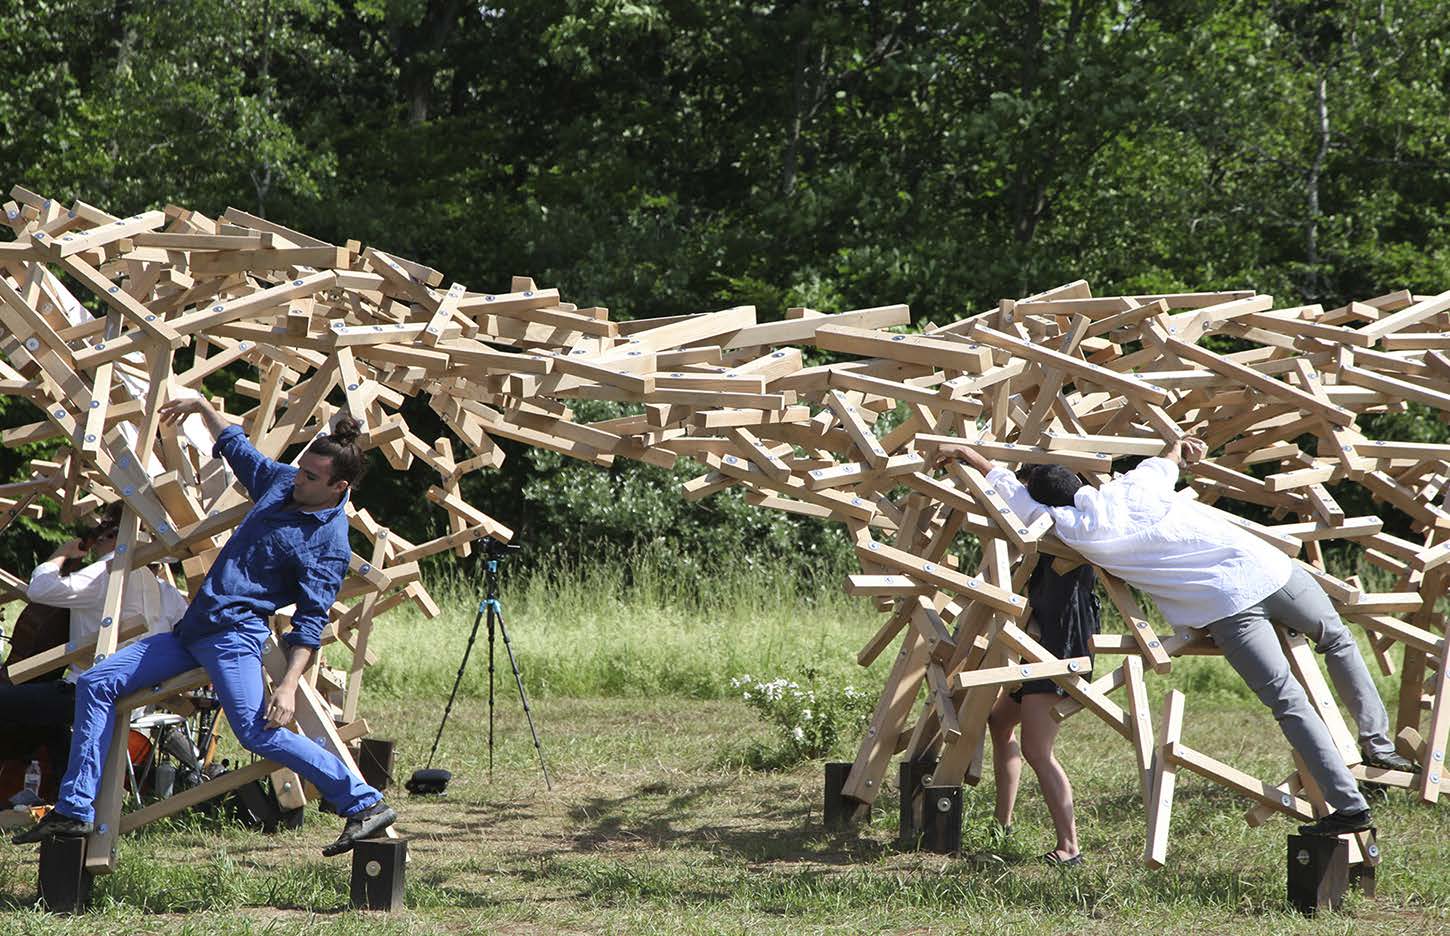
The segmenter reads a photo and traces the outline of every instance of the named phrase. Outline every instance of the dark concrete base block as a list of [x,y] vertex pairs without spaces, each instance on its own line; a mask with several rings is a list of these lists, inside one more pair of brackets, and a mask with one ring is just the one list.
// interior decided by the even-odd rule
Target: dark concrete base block
[[39,856],[39,895],[42,905],[52,913],[84,913],[90,897],[92,878],[85,868],[86,841],[84,837],[57,837],[42,843]]
[[351,882],[351,903],[354,908],[388,911],[404,909],[405,874],[407,858],[407,839],[376,838],[357,842],[354,849]]
[[853,765],[847,762],[829,762],[825,764],[823,817],[826,828],[834,830],[845,830],[865,817],[869,812],[869,805],[842,793],[844,786]]
[[962,786],[928,786],[923,789],[922,822],[920,841],[920,849],[940,854],[953,854],[961,852],[963,809]]
[[1339,910],[1349,881],[1348,843],[1337,837],[1306,835],[1288,835],[1287,896],[1290,904],[1301,913],[1311,916],[1323,909]]
[[925,789],[933,784],[933,775],[937,765],[935,758],[921,761],[902,761],[899,767],[900,808],[898,846],[901,850],[917,850],[920,846],[920,839],[924,826],[923,808],[925,801]]
[[367,738],[360,741],[358,748],[358,766],[364,781],[381,792],[389,788],[394,767],[394,742],[380,739]]

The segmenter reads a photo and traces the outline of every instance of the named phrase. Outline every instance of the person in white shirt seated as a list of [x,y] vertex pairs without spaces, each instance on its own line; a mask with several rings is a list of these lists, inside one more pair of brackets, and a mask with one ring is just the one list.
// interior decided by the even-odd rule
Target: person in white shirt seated
[[1370,809],[1323,721],[1296,680],[1273,628],[1277,625],[1307,635],[1324,656],[1336,690],[1355,719],[1364,761],[1369,766],[1412,772],[1419,768],[1393,750],[1387,713],[1353,637],[1319,584],[1304,568],[1257,537],[1189,497],[1174,493],[1181,466],[1204,457],[1207,445],[1191,436],[1170,444],[1163,457],[1147,458],[1132,470],[1094,489],[1062,465],[1036,465],[1025,484],[966,445],[948,444],[938,449],[937,464],[959,459],[978,469],[1024,521],[1034,522],[1044,511],[1053,517],[1055,536],[1089,561],[1150,595],[1171,627],[1205,629],[1229,663],[1271,711],[1293,748],[1300,754],[1333,812],[1300,830],[1307,834],[1335,835],[1367,829],[1371,824]]
[[[26,594],[31,603],[69,610],[68,644],[77,648],[95,640],[101,629],[107,583],[116,542],[118,524],[114,516],[105,519],[82,539],[69,540],[32,571]],[[93,661],[88,657],[74,663],[62,679],[39,679],[17,684],[0,685],[0,724],[40,730],[46,734],[46,747],[52,771],[58,777],[65,772],[70,746],[70,727],[74,718],[75,679]],[[123,629],[138,621],[146,623],[146,635],[168,632],[187,609],[187,599],[172,585],[160,579],[150,568],[139,568],[128,573],[119,625]],[[67,574],[67,560],[82,559],[89,553],[99,558]],[[29,758],[31,751],[0,751],[0,756]]]

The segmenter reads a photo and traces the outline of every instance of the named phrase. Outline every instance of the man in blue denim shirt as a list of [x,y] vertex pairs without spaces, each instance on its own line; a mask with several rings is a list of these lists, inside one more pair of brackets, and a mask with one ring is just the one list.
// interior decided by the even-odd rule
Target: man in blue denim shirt
[[[397,817],[378,791],[360,780],[337,756],[306,737],[285,729],[294,720],[297,685],[313,660],[351,555],[345,509],[349,488],[362,469],[356,420],[340,419],[331,436],[319,436],[294,468],[271,460],[251,445],[239,427],[231,426],[203,399],[172,400],[159,410],[164,422],[172,423],[194,413],[203,417],[217,440],[214,454],[225,458],[256,504],[222,549],[174,630],[131,645],[81,675],[76,688],[76,711],[70,761],[55,809],[38,825],[15,837],[17,844],[91,832],[104,751],[108,748],[118,699],[200,665],[208,671],[238,741],[248,750],[290,768],[309,781],[347,821],[340,838],[322,851],[327,857],[349,851],[356,841],[384,831]],[[288,667],[264,708],[261,656],[271,633],[266,618],[287,604],[295,604],[291,630],[283,639],[288,648]]]

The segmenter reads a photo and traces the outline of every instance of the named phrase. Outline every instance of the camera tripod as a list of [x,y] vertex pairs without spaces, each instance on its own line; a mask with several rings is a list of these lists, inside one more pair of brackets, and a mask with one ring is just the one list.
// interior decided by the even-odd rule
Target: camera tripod
[[469,660],[481,624],[486,618],[488,629],[488,667],[489,681],[488,704],[489,723],[488,732],[488,760],[490,781],[493,776],[495,737],[495,636],[501,634],[547,788],[553,790],[545,761],[540,739],[533,720],[530,706],[506,626],[498,591],[498,565],[509,549],[519,549],[488,538],[485,542],[485,572],[484,593],[446,707],[431,749],[425,771],[430,769]]

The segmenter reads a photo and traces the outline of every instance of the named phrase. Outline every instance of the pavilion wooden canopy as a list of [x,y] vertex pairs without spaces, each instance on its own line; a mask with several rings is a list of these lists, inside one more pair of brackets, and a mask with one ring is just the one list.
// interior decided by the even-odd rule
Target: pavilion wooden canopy
[[[908,307],[898,304],[827,314],[801,308],[766,323],[748,306],[649,320],[615,321],[604,308],[579,306],[521,276],[497,293],[472,290],[419,263],[354,241],[338,246],[232,208],[215,218],[174,206],[121,218],[79,201],[69,207],[16,186],[2,210],[15,239],[0,246],[0,391],[34,404],[35,420],[4,433],[6,445],[56,439],[56,453],[0,489],[0,509],[69,522],[107,503],[124,503],[117,559],[107,587],[107,622],[94,646],[65,647],[10,665],[17,682],[66,662],[100,660],[141,628],[119,619],[126,569],[165,559],[194,586],[250,504],[207,448],[157,423],[157,405],[225,370],[254,405],[230,416],[269,457],[298,451],[342,410],[364,422],[363,443],[398,469],[420,461],[438,474],[425,498],[446,516],[447,534],[411,544],[362,510],[349,517],[363,541],[323,639],[349,647],[352,664],[333,684],[314,673],[297,725],[350,761],[345,742],[366,732],[358,713],[370,633],[380,614],[406,601],[438,613],[419,577],[419,559],[513,532],[462,498],[460,478],[502,464],[504,438],[605,466],[622,457],[667,466],[686,456],[702,466],[681,494],[693,500],[738,487],[751,504],[843,524],[862,567],[844,586],[876,602],[885,620],[857,655],[861,665],[896,654],[845,789],[863,805],[876,800],[893,756],[938,759],[934,783],[974,782],[980,774],[987,715],[999,693],[1028,678],[1051,678],[1067,692],[1060,716],[1088,710],[1122,736],[1140,774],[1147,824],[1145,860],[1165,862],[1176,772],[1188,769],[1245,796],[1254,825],[1276,812],[1306,820],[1326,809],[1306,772],[1260,780],[1182,742],[1188,700],[1174,690],[1155,720],[1144,684],[1182,655],[1216,652],[1202,636],[1158,634],[1128,586],[1104,573],[1100,578],[1127,631],[1098,637],[1097,654],[1123,661],[1088,682],[1085,660],[1058,660],[1027,633],[1026,581],[1036,561],[1082,562],[1052,535],[1050,518],[1027,524],[969,467],[929,468],[940,444],[965,441],[1004,464],[1064,464],[1101,484],[1117,457],[1153,455],[1189,431],[1206,439],[1211,456],[1194,467],[1188,493],[1308,568],[1345,618],[1363,627],[1382,669],[1401,669],[1397,741],[1426,768],[1416,776],[1367,768],[1303,636],[1283,634],[1284,650],[1357,777],[1439,798],[1450,722],[1450,648],[1436,603],[1450,573],[1450,445],[1368,437],[1363,417],[1418,406],[1450,413],[1450,292],[1425,297],[1402,290],[1340,307],[1284,306],[1251,290],[1096,297],[1081,280],[912,334]],[[114,835],[278,769],[266,762],[122,816],[123,744],[109,758],[89,863],[99,873],[114,867]],[[1326,570],[1321,543],[1349,539],[1396,583],[1384,593]],[[1348,516],[1328,486],[1349,482],[1410,517],[1409,537],[1387,534],[1380,516]],[[420,439],[401,410],[409,396],[422,396],[452,435]],[[575,399],[620,401],[629,415],[587,423],[570,408]],[[123,709],[169,698],[206,680],[200,670],[124,702]],[[954,550],[965,536],[980,544],[980,564],[963,569]],[[838,363],[805,366],[803,348],[834,352]],[[23,579],[1,571],[7,600],[23,596]],[[1263,509],[1267,524],[1234,512],[1242,504]],[[1376,860],[1355,843],[1354,860]]]

